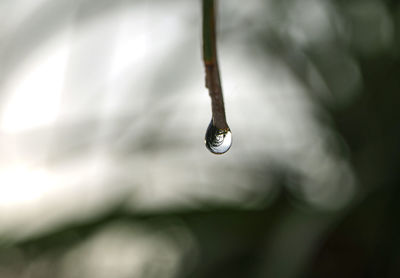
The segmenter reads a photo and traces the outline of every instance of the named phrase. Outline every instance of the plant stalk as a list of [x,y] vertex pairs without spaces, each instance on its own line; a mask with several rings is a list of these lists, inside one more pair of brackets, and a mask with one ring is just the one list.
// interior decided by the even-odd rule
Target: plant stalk
[[202,0],[203,26],[203,56],[205,67],[206,78],[205,79],[205,84],[208,89],[211,100],[213,124],[218,128],[224,130],[229,129],[226,119],[224,103],[221,83],[217,57],[216,34],[216,0]]

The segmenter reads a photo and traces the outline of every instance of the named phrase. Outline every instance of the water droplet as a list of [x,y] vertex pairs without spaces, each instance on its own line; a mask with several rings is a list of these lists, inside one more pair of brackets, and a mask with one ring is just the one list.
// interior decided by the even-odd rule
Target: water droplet
[[220,129],[218,128],[214,125],[212,119],[207,129],[207,131],[205,137],[205,144],[208,150],[215,154],[222,154],[228,151],[230,148],[232,144],[232,136],[231,132],[229,128],[224,129]]

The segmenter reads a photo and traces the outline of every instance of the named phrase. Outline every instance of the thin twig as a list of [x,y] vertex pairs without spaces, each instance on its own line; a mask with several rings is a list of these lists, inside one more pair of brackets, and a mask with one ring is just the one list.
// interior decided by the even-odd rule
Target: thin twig
[[212,116],[214,125],[220,129],[229,129],[228,125],[226,121],[225,111],[222,90],[217,57],[216,36],[216,5],[215,0],[203,0],[203,56],[206,74],[206,86],[208,89],[212,104]]

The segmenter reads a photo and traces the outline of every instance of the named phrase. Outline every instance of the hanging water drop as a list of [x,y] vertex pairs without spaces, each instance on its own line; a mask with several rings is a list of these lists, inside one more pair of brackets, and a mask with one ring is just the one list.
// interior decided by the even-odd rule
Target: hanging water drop
[[205,139],[205,144],[208,150],[213,153],[216,154],[222,154],[228,151],[230,148],[232,144],[232,136],[231,132],[229,128],[221,129],[220,129],[213,124],[213,120],[211,120],[206,132]]
[[226,120],[224,103],[217,56],[216,35],[216,7],[215,0],[203,0],[203,56],[206,76],[205,80],[205,84],[209,91],[209,95],[211,99],[212,119],[205,134],[205,144],[209,151],[215,154],[222,154],[226,152],[230,149],[232,142],[232,135]]

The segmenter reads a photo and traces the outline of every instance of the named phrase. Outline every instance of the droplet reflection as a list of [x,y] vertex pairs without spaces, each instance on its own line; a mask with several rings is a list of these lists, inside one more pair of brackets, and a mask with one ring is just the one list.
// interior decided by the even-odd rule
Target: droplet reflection
[[230,148],[232,144],[232,136],[231,132],[229,128],[224,129],[220,129],[218,128],[214,125],[212,120],[211,120],[206,132],[205,139],[205,144],[208,150],[215,154],[222,154],[228,151]]

